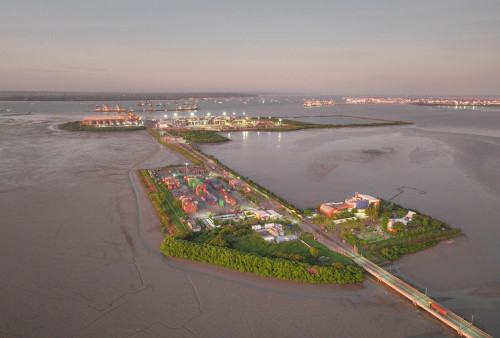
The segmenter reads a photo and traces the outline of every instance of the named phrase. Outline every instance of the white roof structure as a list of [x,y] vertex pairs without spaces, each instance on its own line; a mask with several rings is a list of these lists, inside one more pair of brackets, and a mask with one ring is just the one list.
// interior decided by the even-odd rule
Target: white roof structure
[[274,210],[266,210],[266,211],[269,215],[270,219],[271,218],[277,219],[282,217],[283,216]]
[[372,196],[371,195],[361,194],[358,193],[357,196],[358,197],[362,199],[363,199],[369,200],[370,203],[378,201],[380,201],[379,199]]

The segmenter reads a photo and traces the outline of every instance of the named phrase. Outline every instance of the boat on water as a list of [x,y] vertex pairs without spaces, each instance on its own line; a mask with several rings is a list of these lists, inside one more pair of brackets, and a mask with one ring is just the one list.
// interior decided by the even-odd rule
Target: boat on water
[[111,108],[106,104],[102,104],[104,105],[98,106],[94,109],[94,112],[105,112],[103,113],[112,112],[126,112],[129,110],[122,108],[118,103],[115,108]]
[[173,109],[166,109],[166,111],[196,111],[200,109],[198,107],[195,101],[193,104],[189,104],[186,102],[182,105],[177,104],[177,101],[175,104],[175,108]]
[[200,110],[196,103],[190,104],[187,102],[181,105],[175,102],[175,106],[173,109],[168,107],[169,102],[167,100],[164,104],[160,103],[153,104],[149,99],[146,103],[139,102],[138,107],[138,111],[149,112],[156,112],[165,111],[163,112],[172,111],[195,111]]

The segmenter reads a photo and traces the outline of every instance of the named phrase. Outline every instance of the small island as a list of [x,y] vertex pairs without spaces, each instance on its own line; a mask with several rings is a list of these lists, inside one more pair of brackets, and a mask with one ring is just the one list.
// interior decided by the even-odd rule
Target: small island
[[353,246],[361,254],[375,263],[380,264],[390,261],[396,261],[403,255],[417,252],[435,245],[443,241],[462,235],[460,229],[451,227],[445,223],[429,216],[372,196],[355,193],[354,196],[341,202],[324,203],[313,209],[306,210],[305,214],[316,224],[321,224],[320,229],[327,233],[334,233]]
[[[205,155],[195,144],[226,142],[230,139],[218,133],[230,131],[287,131],[316,128],[342,128],[404,125],[408,122],[384,120],[342,115],[326,118],[344,118],[344,124],[319,124],[295,119],[240,117],[176,117],[160,121],[150,120],[144,122],[140,116],[126,110],[114,116],[105,115],[92,117],[59,125],[61,129],[77,131],[129,131],[145,129],[162,144],[184,156],[191,164],[139,170],[138,175],[158,213],[166,237],[162,244],[162,252],[169,256],[199,261],[269,277],[311,283],[357,283],[364,279],[363,269],[354,262],[352,253],[347,254],[347,250],[353,250],[377,265],[398,259],[403,255],[419,251],[462,234],[459,230],[431,217],[368,195],[358,194],[341,202],[328,202],[311,209],[302,210],[286,200],[229,168],[212,156]],[[352,124],[351,119],[370,120]],[[347,248],[343,242],[353,246]]]
[[312,283],[357,283],[364,279],[364,270],[353,261],[352,249],[373,263],[380,264],[396,260],[405,254],[417,252],[454,237],[461,235],[460,229],[454,229],[445,223],[423,214],[375,197],[358,193],[342,202],[327,202],[310,209],[302,210],[286,200],[229,168],[212,156],[205,155],[192,141],[221,142],[211,139],[215,135],[219,136],[216,131],[170,127],[169,131],[148,129],[149,133],[164,145],[186,157],[192,164],[179,165],[139,170],[138,175],[157,211],[162,229],[166,236],[162,246],[162,252],[169,256],[199,261],[268,277]]

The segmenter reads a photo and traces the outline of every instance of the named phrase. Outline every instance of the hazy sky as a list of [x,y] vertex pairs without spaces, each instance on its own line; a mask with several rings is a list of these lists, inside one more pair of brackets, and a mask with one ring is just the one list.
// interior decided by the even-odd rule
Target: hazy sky
[[59,0],[0,0],[0,90],[161,91],[241,91],[339,94],[500,95],[500,1],[422,0],[375,1],[298,1],[140,0]]

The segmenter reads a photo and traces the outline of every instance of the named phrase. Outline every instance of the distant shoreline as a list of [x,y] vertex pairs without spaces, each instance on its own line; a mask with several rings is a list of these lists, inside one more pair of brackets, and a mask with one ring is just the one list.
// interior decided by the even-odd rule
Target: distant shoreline
[[32,92],[28,91],[22,92],[15,92],[0,92],[0,101],[25,101],[29,102],[34,101],[128,101],[151,100],[175,100],[190,99],[213,98],[248,97],[253,97],[258,96],[254,94],[227,92],[197,92],[175,93],[160,93],[156,92],[146,93],[119,93],[111,92],[107,93],[91,92]]

